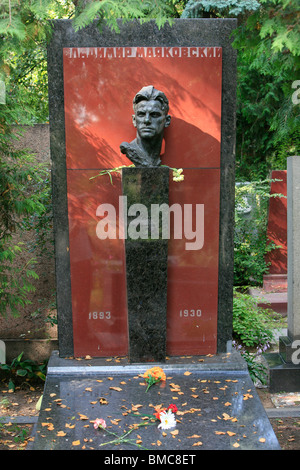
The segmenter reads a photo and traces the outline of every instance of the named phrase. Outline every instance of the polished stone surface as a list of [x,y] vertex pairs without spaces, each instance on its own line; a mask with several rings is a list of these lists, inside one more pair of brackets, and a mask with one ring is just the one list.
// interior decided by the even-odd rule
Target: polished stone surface
[[[192,451],[194,455],[199,450],[267,450],[280,448],[272,428],[252,382],[242,360],[237,357],[226,354],[225,356],[185,358],[171,361],[161,366],[166,372],[166,382],[154,385],[147,393],[145,383],[141,375],[148,367],[144,365],[119,365],[113,357],[106,363],[108,370],[94,369],[95,360],[86,360],[85,374],[80,371],[79,361],[65,359],[62,364],[55,354],[49,364],[42,405],[33,445],[33,450],[92,450],[129,451],[146,449],[152,452],[172,450],[173,452]],[[176,427],[165,431],[158,428],[158,421],[133,430],[129,436],[136,445],[124,442],[118,445],[108,443],[114,438],[107,431],[115,432],[119,437],[133,425],[145,422],[143,415],[153,414],[154,406],[161,405],[165,407],[172,403],[178,407]],[[107,430],[94,430],[93,421],[98,418],[106,419]],[[234,363],[237,370],[231,369]],[[77,373],[71,373],[72,367]]]
[[[127,236],[125,240],[127,297],[128,311],[129,357],[131,362],[165,361],[167,334],[167,278],[168,256],[168,239],[163,237],[163,225],[162,220],[157,220],[152,212],[153,205],[169,204],[169,168],[159,168],[124,168],[122,174],[123,196],[127,196],[127,204],[130,210],[137,203],[142,211],[137,210],[127,217]],[[157,221],[155,228],[158,238],[151,236],[151,230]],[[133,224],[134,230],[131,229]]]

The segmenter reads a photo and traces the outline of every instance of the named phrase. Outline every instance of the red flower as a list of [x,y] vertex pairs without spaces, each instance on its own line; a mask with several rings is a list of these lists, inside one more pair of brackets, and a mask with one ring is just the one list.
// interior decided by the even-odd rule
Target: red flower
[[170,404],[167,409],[168,411],[169,409],[174,413],[176,413],[178,410],[177,406],[174,404]]

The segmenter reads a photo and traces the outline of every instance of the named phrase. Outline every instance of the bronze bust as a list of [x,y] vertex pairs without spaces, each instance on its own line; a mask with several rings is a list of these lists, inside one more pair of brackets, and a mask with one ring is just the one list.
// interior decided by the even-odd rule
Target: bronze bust
[[121,143],[120,148],[121,152],[127,156],[132,161],[136,167],[157,167],[161,164],[160,153],[162,144],[164,129],[170,125],[171,117],[168,113],[169,109],[168,99],[163,92],[156,89],[151,85],[142,88],[135,96],[133,100],[133,107],[134,113],[132,116],[133,124],[137,131],[136,139],[129,143],[125,142]]

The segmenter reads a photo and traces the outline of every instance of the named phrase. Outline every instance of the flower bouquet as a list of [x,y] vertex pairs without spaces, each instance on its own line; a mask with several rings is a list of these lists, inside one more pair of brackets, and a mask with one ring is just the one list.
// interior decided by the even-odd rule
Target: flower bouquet
[[146,391],[147,392],[151,386],[161,381],[165,381],[166,380],[166,376],[163,370],[159,367],[155,367],[148,369],[143,375],[143,377],[148,385]]

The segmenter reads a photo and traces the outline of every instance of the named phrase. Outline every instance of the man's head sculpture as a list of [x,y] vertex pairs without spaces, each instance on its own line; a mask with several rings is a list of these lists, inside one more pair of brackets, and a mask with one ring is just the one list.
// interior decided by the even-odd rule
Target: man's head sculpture
[[160,102],[162,108],[167,116],[169,109],[169,104],[168,100],[166,96],[163,92],[158,90],[153,87],[155,86],[149,85],[151,86],[146,86],[141,89],[135,96],[133,100],[133,110],[136,111],[136,105],[140,102],[144,100],[148,101],[152,100],[156,100]]
[[137,167],[156,167],[161,163],[160,154],[163,137],[164,129],[169,126],[171,118],[168,114],[169,104],[167,97],[163,92],[156,89],[151,85],[142,88],[135,96],[133,100],[133,107],[134,113],[132,117],[133,123],[137,130],[137,136],[131,143],[123,142],[120,146],[121,152],[127,156]]

